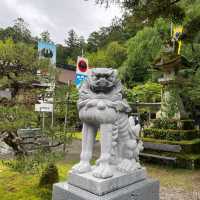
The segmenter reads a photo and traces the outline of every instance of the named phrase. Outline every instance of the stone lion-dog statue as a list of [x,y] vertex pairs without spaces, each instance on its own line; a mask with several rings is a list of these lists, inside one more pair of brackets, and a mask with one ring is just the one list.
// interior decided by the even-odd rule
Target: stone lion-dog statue
[[[125,173],[130,173],[139,168],[141,168],[139,161],[139,153],[143,148],[143,142],[139,139],[140,125],[135,123],[135,119],[132,117],[128,118],[128,114],[131,110],[126,100],[122,96],[122,85],[120,81],[117,77],[117,71],[110,68],[96,68],[92,70],[91,74],[88,78],[82,85],[79,90],[79,98],[78,103],[79,117],[83,123],[82,136],[82,150],[79,163],[72,167],[72,171],[75,173],[84,173],[92,171],[93,177],[105,179],[113,176],[112,165],[116,166],[116,169]],[[96,162],[95,167],[92,167],[90,163],[92,156],[93,148],[98,129],[100,132],[100,136],[101,150],[100,157]]]

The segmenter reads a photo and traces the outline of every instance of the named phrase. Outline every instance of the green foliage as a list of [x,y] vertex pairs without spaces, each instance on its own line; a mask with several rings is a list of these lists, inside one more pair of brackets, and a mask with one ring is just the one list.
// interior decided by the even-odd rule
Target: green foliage
[[137,100],[137,101],[142,102],[148,103],[159,102],[161,101],[161,85],[157,83],[149,82],[146,83],[141,85],[134,86],[132,90],[135,95],[134,95]]
[[130,39],[129,32],[128,34],[124,27],[124,19],[115,17],[112,21],[111,25],[108,27],[102,27],[97,31],[92,32],[89,36],[87,42],[87,50],[89,53],[96,52],[101,49],[105,48],[111,43],[117,41],[120,43],[125,42],[129,37]]
[[[0,163],[0,196],[2,200],[51,200],[52,198],[52,191],[50,188],[46,188],[40,187],[38,185],[41,173],[34,173],[34,174],[19,172],[13,170],[6,166],[1,164],[1,161]],[[65,163],[57,162],[58,169],[59,175],[59,179],[63,181],[66,181],[66,175],[71,168],[74,163],[75,162],[69,162]]]
[[176,120],[164,118],[164,119],[159,118],[152,121],[152,124],[153,122],[152,128],[164,129],[183,130],[191,130],[195,128],[194,124],[194,120],[188,120],[190,119],[184,120]]
[[156,119],[154,120],[153,121],[153,127],[151,128],[166,129],[171,129],[176,130],[178,129],[178,125],[176,120],[166,119]]
[[41,174],[41,172],[45,170],[46,167],[54,162],[58,161],[62,159],[63,159],[63,154],[59,152],[59,155],[58,153],[50,152],[46,152],[42,150],[40,150],[28,156],[18,157],[14,160],[2,160],[2,164],[7,167],[14,171],[22,173],[31,174]]
[[19,42],[21,42],[35,45],[36,41],[36,39],[31,36],[31,33],[28,27],[28,25],[24,20],[23,18],[16,18],[18,19],[14,20],[14,24],[11,28],[10,26],[4,29],[2,28],[0,28],[0,40],[6,40],[10,38],[11,39],[16,43]]
[[125,48],[117,42],[111,42],[104,50],[100,50],[95,53],[88,54],[88,58],[91,66],[100,67],[106,67],[119,68],[122,64],[123,62],[126,58],[127,53],[126,52],[126,48]]
[[37,69],[49,69],[50,65],[48,60],[44,59],[40,60],[37,54],[37,52],[34,48],[34,46],[28,44],[22,43],[15,43],[10,39],[8,39],[4,41],[0,41],[0,78],[3,79],[6,77],[9,80],[6,84],[11,86],[15,90],[19,89],[23,83],[25,84],[29,84],[29,88],[32,81],[37,79],[36,73]]
[[151,64],[156,56],[159,52],[162,46],[162,37],[166,38],[168,34],[164,35],[160,33],[167,33],[169,32],[169,28],[165,21],[161,19],[160,19],[155,23],[154,27],[146,27],[142,30],[137,33],[136,36],[130,39],[127,44],[128,50],[128,57],[127,59],[119,70],[120,70],[120,77],[123,81],[125,83],[130,87],[133,83],[138,82],[143,82],[151,77],[151,73],[150,72],[151,68]]
[[126,87],[124,87],[123,90],[123,96],[128,102],[132,102],[132,103],[137,101],[136,96],[137,96],[136,92],[131,89],[130,89]]
[[146,128],[148,129],[144,129],[144,137],[154,138],[157,139],[173,141],[190,140],[192,140],[200,137],[198,130],[180,130],[164,129],[150,128]]
[[185,71],[183,76],[184,76],[187,78],[185,82],[183,82],[183,88],[181,89],[181,93],[184,98],[187,102],[188,106],[188,110],[192,111],[190,112],[194,112],[195,111],[189,109],[192,108],[192,104],[195,105],[200,105],[200,53],[199,55],[200,49],[200,43],[195,43],[193,45],[193,50],[189,44],[184,45],[182,52],[183,55],[194,64],[193,65],[189,70]]
[[117,42],[111,42],[108,46],[106,50],[106,55],[108,59],[108,67],[117,68],[119,68],[122,64],[126,58],[127,55],[126,48],[125,48]]
[[108,65],[108,60],[107,56],[105,52],[105,50],[100,50],[95,53],[92,53],[87,55],[88,61],[89,59],[90,66],[101,67],[109,66]]
[[34,128],[38,126],[38,115],[37,113],[32,111],[32,108],[27,108],[23,106],[16,106],[12,107],[8,106],[0,106],[0,120],[1,118],[0,125],[0,133],[4,131],[12,131],[16,132],[18,128],[27,128],[29,127]]
[[88,52],[95,52],[97,51],[99,47],[101,42],[100,35],[99,33],[95,31],[96,32],[92,32],[89,36],[88,39],[87,43],[88,42],[87,48]]
[[[63,46],[60,44],[57,45],[56,61],[57,66],[59,66],[63,64],[67,63],[68,55],[67,48]],[[71,64],[70,62],[69,64]]]
[[47,187],[52,188],[53,184],[58,182],[59,181],[59,177],[58,170],[56,166],[57,165],[55,165],[51,163],[51,164],[48,165],[43,172],[41,178],[40,176],[39,186],[42,187]]
[[[80,36],[80,38],[73,29],[68,32],[68,37],[65,41],[65,43],[67,46],[66,51],[67,49],[68,57],[69,57],[74,60],[76,60],[78,55],[79,56],[80,56],[82,52],[85,48],[85,41],[83,37],[84,36]],[[63,62],[62,64],[64,64]]]
[[182,21],[185,15],[184,9],[181,8],[178,3],[182,0],[176,0],[172,1],[166,0],[147,0],[149,1],[140,0],[96,0],[96,3],[100,4],[104,4],[108,7],[110,4],[115,3],[120,3],[125,10],[127,10],[139,19],[140,21],[141,22],[147,19],[150,23],[159,17],[163,17],[177,21]]
[[[65,85],[59,85],[56,87],[55,94],[55,119],[56,117],[59,122],[59,118],[62,122],[64,118],[67,113],[68,121],[68,126],[70,127],[75,126],[75,122],[79,121],[78,120],[78,116],[76,103],[78,99],[78,93],[77,88],[73,85],[69,86],[69,87]],[[68,106],[68,110],[67,108]]]
[[37,54],[36,50],[32,46],[22,43],[15,43],[11,40],[9,39],[5,41],[0,41],[0,50],[1,70],[1,75],[4,75],[9,69],[11,72],[12,68],[11,69],[10,65],[14,66],[12,72],[15,73],[25,71],[30,71],[36,69],[37,69]]

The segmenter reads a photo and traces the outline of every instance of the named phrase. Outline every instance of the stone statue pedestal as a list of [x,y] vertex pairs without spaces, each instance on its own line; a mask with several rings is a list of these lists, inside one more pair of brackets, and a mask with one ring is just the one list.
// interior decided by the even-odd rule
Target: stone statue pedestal
[[122,173],[116,170],[114,166],[112,168],[114,173],[113,177],[105,179],[98,179],[92,176],[91,172],[83,174],[77,174],[70,172],[69,174],[69,178],[68,182],[54,184],[53,191],[53,200],[159,200],[159,182],[148,178],[147,177],[146,168],[139,169],[133,172],[128,174]]

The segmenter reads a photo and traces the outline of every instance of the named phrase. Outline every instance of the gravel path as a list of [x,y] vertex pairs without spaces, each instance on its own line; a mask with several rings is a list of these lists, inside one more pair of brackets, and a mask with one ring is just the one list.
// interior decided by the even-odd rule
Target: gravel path
[[185,191],[184,189],[180,188],[171,188],[161,187],[160,194],[160,200],[200,200],[200,189],[196,191],[188,192],[190,191]]

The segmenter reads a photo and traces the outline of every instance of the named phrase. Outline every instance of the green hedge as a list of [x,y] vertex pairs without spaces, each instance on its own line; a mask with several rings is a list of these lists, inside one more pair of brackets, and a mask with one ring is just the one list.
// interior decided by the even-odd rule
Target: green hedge
[[176,145],[180,145],[182,149],[181,152],[182,153],[191,154],[189,153],[195,154],[199,154],[200,156],[200,139],[189,140],[185,141],[186,140],[176,141],[162,140],[151,138],[143,138],[141,139],[145,142],[149,142],[157,144],[163,144]]
[[151,128],[165,129],[182,130],[190,130],[194,129],[195,125],[194,124],[194,120],[187,119],[185,120],[181,120],[165,119],[154,119],[153,121],[152,119],[153,125],[153,127]]
[[169,130],[163,129],[147,128],[148,129],[144,129],[144,137],[148,137],[151,138],[167,140],[172,141],[190,140],[192,140],[200,137],[198,130],[177,130],[167,129]]

